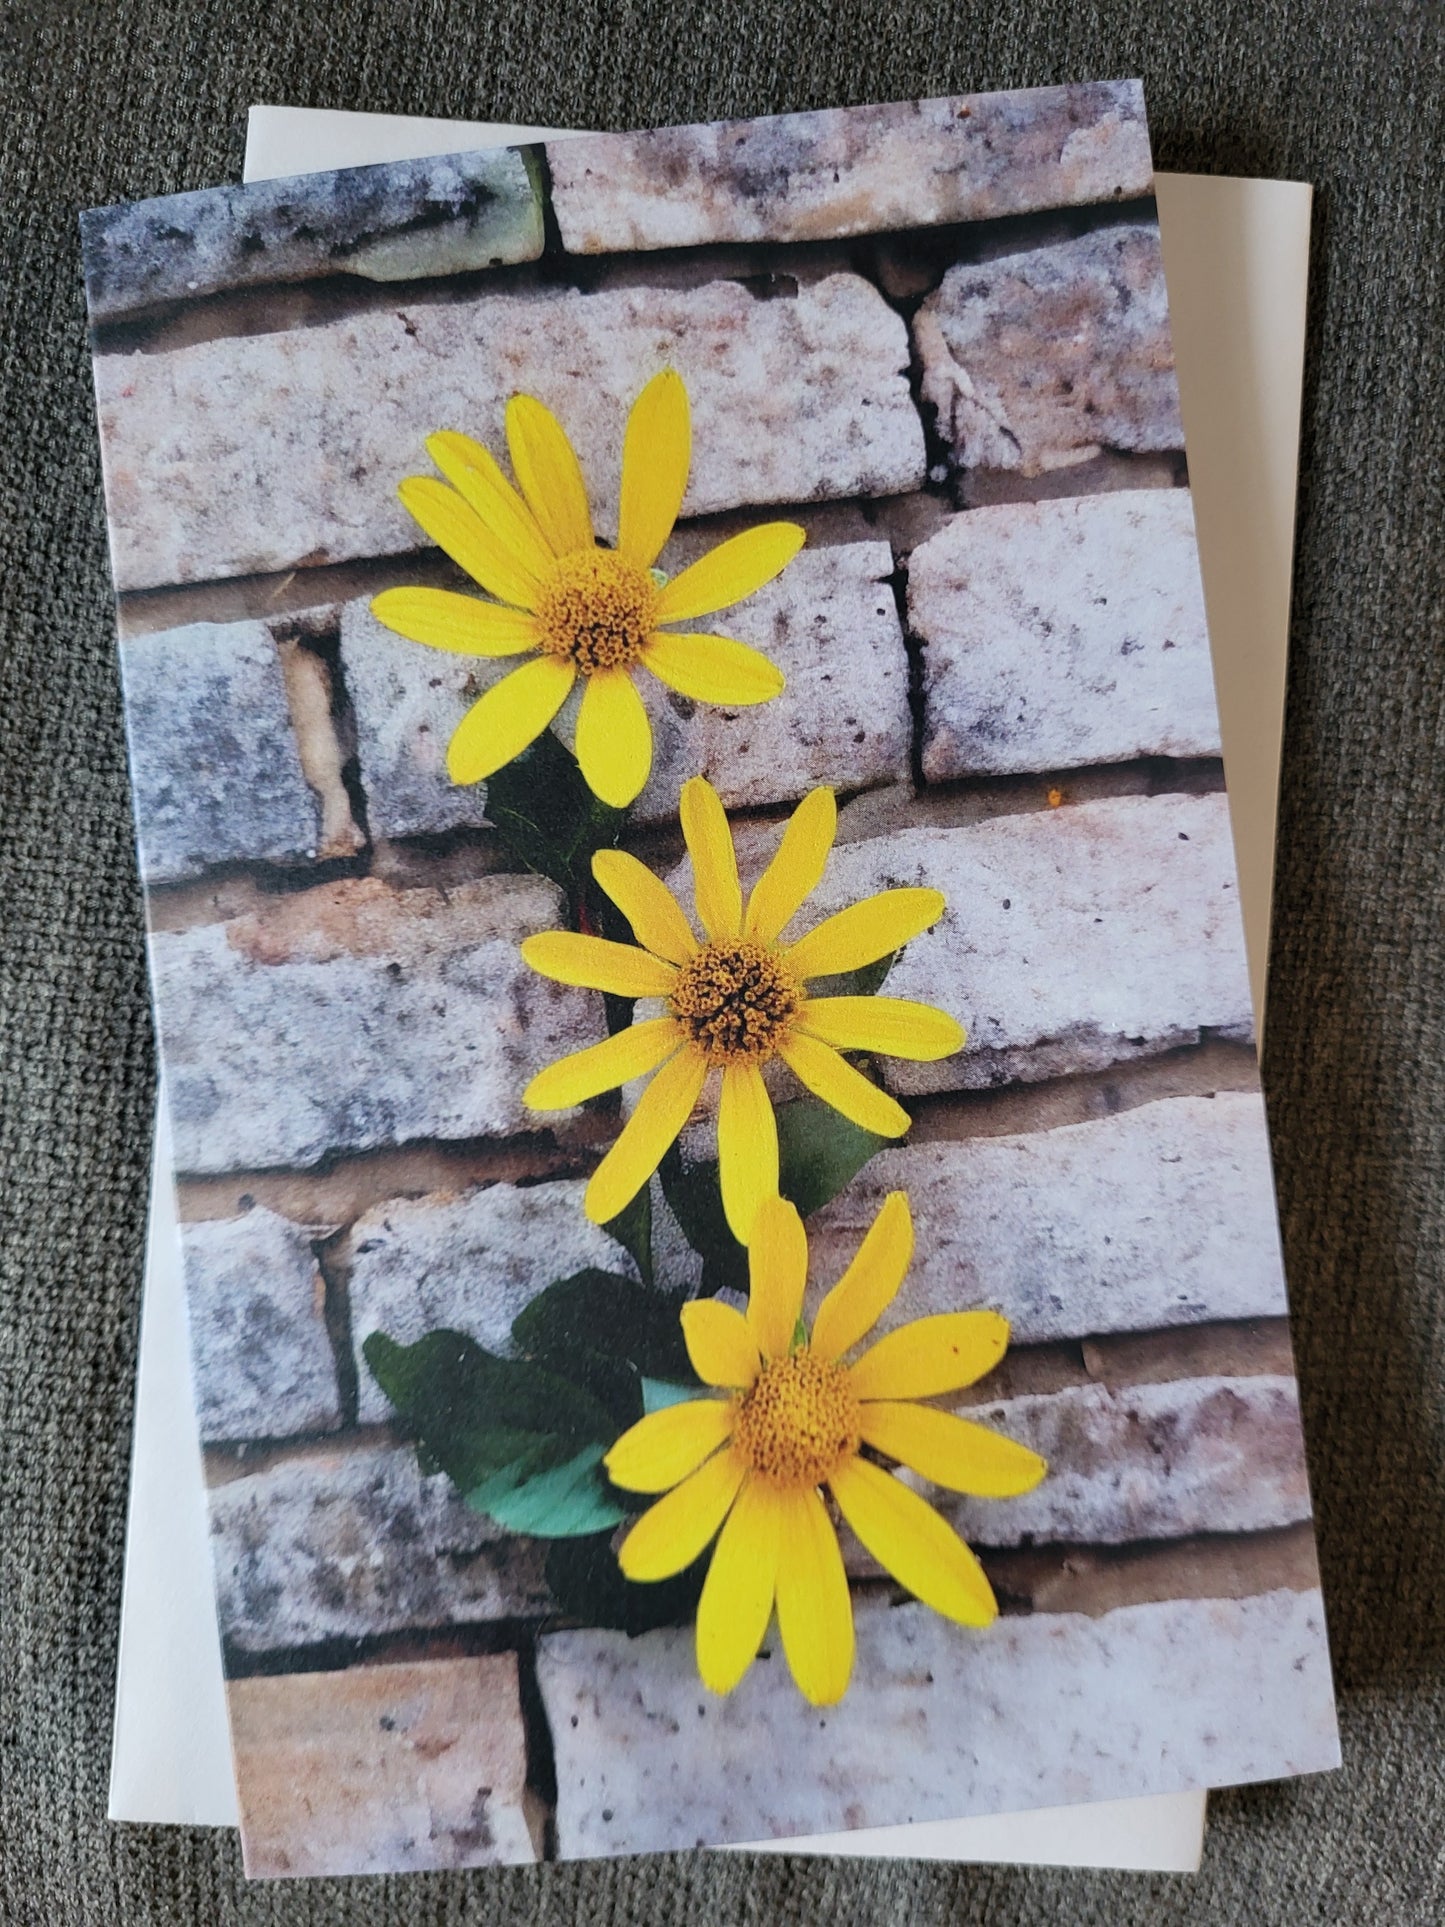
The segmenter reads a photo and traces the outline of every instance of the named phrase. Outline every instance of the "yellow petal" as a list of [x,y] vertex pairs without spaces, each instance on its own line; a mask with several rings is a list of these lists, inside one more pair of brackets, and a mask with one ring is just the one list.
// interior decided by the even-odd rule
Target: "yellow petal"
[[775,855],[753,889],[746,909],[745,934],[767,944],[774,942],[821,879],[836,833],[837,811],[833,790],[822,786],[807,794],[792,814]]
[[803,979],[861,968],[894,951],[937,921],[946,907],[942,893],[932,889],[904,888],[882,892],[832,915],[802,937],[786,953],[791,968]]
[[936,1007],[906,1000],[874,995],[809,999],[795,1020],[798,1029],[839,1049],[875,1051],[903,1059],[932,1062],[962,1049],[966,1035],[955,1019]]
[[707,1074],[706,1060],[686,1048],[663,1065],[648,1084],[624,1128],[592,1176],[584,1198],[584,1210],[593,1223],[607,1224],[626,1206],[648,1180],[688,1120]]
[[525,961],[540,974],[562,983],[631,998],[666,996],[676,979],[676,969],[644,950],[585,934],[563,931],[544,931],[525,939],[520,947]]
[[914,1244],[913,1226],[907,1195],[899,1190],[888,1195],[850,1265],[823,1300],[814,1322],[810,1340],[811,1350],[827,1359],[836,1360],[867,1334],[895,1296],[911,1262]]
[[777,522],[759,526],[726,541],[681,572],[659,591],[656,621],[665,624],[707,615],[745,599],[780,573],[804,544],[805,531],[796,524]]
[[697,912],[710,940],[738,937],[741,931],[741,891],[733,840],[723,807],[713,787],[702,777],[692,777],[683,786],[680,797],[680,818],[694,873],[694,895]]
[[753,1477],[744,1483],[719,1535],[699,1602],[696,1625],[696,1652],[699,1675],[712,1692],[725,1695],[737,1685],[756,1656],[771,1617],[781,1541],[783,1504],[778,1489]]
[[756,1212],[748,1251],[750,1288],[747,1321],[757,1348],[768,1361],[788,1355],[802,1308],[807,1269],[807,1241],[801,1219],[793,1204],[775,1195],[763,1202]]
[[779,1046],[779,1054],[806,1088],[862,1128],[884,1136],[902,1136],[909,1128],[911,1120],[898,1102],[868,1080],[831,1047],[796,1030]]
[[671,1577],[693,1563],[714,1536],[730,1508],[745,1475],[745,1463],[731,1450],[722,1450],[704,1462],[700,1468],[640,1516],[618,1549],[618,1560],[625,1577],[638,1581],[655,1581]]
[[538,579],[518,562],[511,550],[496,537],[455,490],[432,477],[411,477],[401,482],[398,493],[404,506],[431,539],[483,588],[503,602],[533,610],[539,593]]
[[645,666],[667,686],[688,698],[715,705],[738,707],[761,704],[780,695],[786,681],[781,671],[760,651],[744,643],[721,636],[694,634],[674,634],[658,631],[650,635],[641,659]]
[[760,1069],[752,1063],[728,1065],[723,1072],[717,1130],[721,1195],[728,1226],[740,1243],[747,1244],[760,1203],[778,1193],[779,1153],[775,1115]]
[[690,466],[691,434],[689,401],[685,384],[675,370],[665,369],[648,381],[631,408],[624,439],[619,518],[619,552],[646,570],[652,567],[671,533],[683,501]]
[[506,413],[506,431],[513,468],[526,502],[548,544],[558,558],[595,545],[585,486],[575,453],[558,419],[536,398],[519,394],[509,402]]
[[526,1088],[523,1102],[530,1108],[540,1110],[564,1109],[653,1071],[683,1043],[683,1034],[671,1018],[660,1017],[631,1025],[596,1044],[558,1060],[537,1074]]
[[603,1462],[613,1483],[627,1490],[654,1494],[670,1489],[697,1469],[732,1433],[738,1409],[732,1400],[701,1398],[682,1401],[650,1414],[623,1433],[606,1454]]
[[640,794],[650,772],[653,747],[650,721],[628,670],[622,667],[597,672],[586,679],[576,730],[576,753],[585,781],[599,799],[615,808],[624,808]]
[[719,1389],[745,1390],[751,1387],[760,1372],[760,1357],[757,1342],[744,1315],[732,1306],[713,1299],[697,1299],[683,1305],[680,1315],[685,1342],[692,1365],[703,1383]]
[[980,1627],[990,1624],[998,1614],[990,1583],[972,1552],[934,1509],[899,1480],[863,1458],[853,1458],[836,1470],[829,1482],[836,1501],[860,1542],[896,1580],[932,1609],[964,1625]]
[[793,1491],[784,1494],[776,1593],[779,1628],[792,1676],[803,1695],[813,1705],[831,1705],[841,1699],[848,1685],[854,1657],[854,1633],[848,1585],[836,1534],[820,1495],[813,1490]]
[[632,854],[618,850],[602,850],[593,855],[592,870],[596,881],[628,921],[638,942],[657,956],[681,966],[697,952],[698,944],[682,909],[666,884]]
[[978,1497],[1009,1498],[1031,1491],[1047,1473],[1046,1461],[1033,1451],[980,1425],[931,1406],[909,1402],[873,1401],[862,1406],[862,1440],[937,1485]]
[[514,555],[518,563],[541,582],[548,578],[556,560],[529,508],[487,449],[463,434],[444,430],[429,437],[426,444],[433,461],[504,546]]
[[1009,1322],[993,1310],[936,1314],[913,1321],[881,1337],[850,1369],[850,1384],[859,1400],[924,1399],[959,1390],[976,1382],[992,1370],[1007,1349]]
[[382,625],[413,641],[455,653],[485,657],[502,657],[523,653],[538,646],[537,620],[531,614],[464,594],[422,587],[404,587],[381,592],[371,602],[371,613]]
[[545,730],[560,709],[571,688],[576,673],[571,663],[552,656],[539,656],[511,672],[485,692],[462,719],[450,741],[447,756],[448,776],[458,785],[479,782],[512,761]]

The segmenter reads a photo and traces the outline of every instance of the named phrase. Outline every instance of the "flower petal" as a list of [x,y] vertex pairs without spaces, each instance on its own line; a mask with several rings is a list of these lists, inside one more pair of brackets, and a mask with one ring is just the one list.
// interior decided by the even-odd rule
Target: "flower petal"
[[517,395],[509,402],[506,413],[506,431],[512,463],[521,491],[545,539],[559,558],[595,545],[585,485],[577,458],[559,421],[538,399],[527,395]]
[[795,1020],[798,1029],[838,1049],[874,1051],[914,1061],[936,1061],[962,1049],[966,1033],[953,1017],[933,1006],[883,995],[810,998]]
[[777,1128],[772,1103],[757,1064],[743,1063],[724,1067],[717,1130],[721,1195],[728,1226],[741,1244],[748,1242],[759,1205],[778,1192],[779,1156]]
[[732,1434],[738,1409],[731,1399],[698,1398],[685,1400],[649,1414],[623,1433],[604,1456],[604,1465],[613,1483],[629,1491],[652,1493],[667,1491],[691,1474]]
[[861,1543],[896,1580],[932,1609],[966,1626],[983,1627],[997,1618],[997,1605],[989,1582],[975,1556],[942,1517],[930,1505],[900,1481],[867,1460],[855,1457],[836,1470],[829,1482],[840,1509]]
[[683,1034],[672,1018],[660,1017],[633,1024],[599,1042],[554,1062],[536,1075],[525,1089],[523,1101],[529,1108],[543,1111],[565,1109],[652,1071],[685,1042]]
[[534,609],[539,590],[537,578],[524,568],[455,490],[430,476],[403,479],[398,491],[402,503],[432,541],[486,590],[502,601],[529,610]]
[[907,1195],[899,1190],[888,1194],[851,1263],[823,1300],[814,1321],[810,1341],[812,1351],[826,1359],[835,1361],[867,1334],[895,1296],[911,1262],[915,1237]]
[[518,564],[542,582],[550,576],[556,559],[528,506],[487,449],[469,437],[453,431],[441,431],[427,438],[426,447],[434,462],[497,538],[512,554]]
[[776,852],[752,891],[746,911],[745,934],[765,943],[774,943],[798,909],[820,881],[836,834],[837,812],[833,790],[820,786],[806,795],[793,812]]
[[828,917],[789,948],[786,954],[791,968],[803,979],[854,970],[889,954],[936,922],[946,907],[944,896],[934,889],[904,888],[881,892]]
[[618,1561],[625,1576],[636,1581],[656,1581],[670,1577],[691,1565],[715,1535],[731,1507],[746,1473],[745,1463],[734,1451],[724,1449],[705,1461],[700,1468],[640,1516],[618,1549]]
[[716,635],[656,633],[651,634],[641,656],[642,663],[668,687],[689,698],[714,705],[738,707],[761,704],[780,695],[786,682],[782,672],[760,651],[740,641]]
[[682,909],[666,884],[632,854],[612,849],[598,851],[591,860],[595,880],[628,921],[638,942],[657,956],[678,965],[685,964],[696,952],[698,944]]
[[779,1048],[779,1055],[807,1089],[861,1127],[884,1136],[901,1136],[908,1131],[911,1121],[906,1111],[892,1097],[872,1083],[829,1046],[794,1029]]
[[757,1341],[744,1315],[732,1306],[711,1298],[690,1301],[681,1308],[680,1318],[689,1358],[700,1379],[714,1388],[748,1390],[758,1377],[761,1362]]
[[538,627],[532,614],[465,594],[423,587],[402,587],[381,592],[371,601],[371,614],[387,628],[411,640],[454,653],[487,657],[502,657],[523,653],[538,646]]
[[736,938],[741,933],[742,898],[732,834],[719,797],[704,777],[693,777],[684,784],[680,796],[680,818],[694,873],[694,896],[697,912],[710,940]]
[[696,1653],[699,1676],[712,1692],[725,1695],[738,1684],[757,1654],[771,1618],[782,1536],[783,1500],[778,1489],[755,1477],[745,1482],[721,1529],[698,1605],[696,1624]]
[[779,1627],[792,1676],[806,1700],[815,1705],[832,1705],[842,1698],[850,1679],[854,1655],[854,1633],[849,1590],[837,1536],[819,1493],[813,1489],[785,1493],[776,1586]]
[[750,1287],[747,1322],[758,1350],[767,1361],[786,1356],[790,1350],[802,1308],[808,1261],[806,1233],[796,1208],[788,1201],[774,1195],[763,1202],[756,1212],[748,1250]]
[[653,1076],[623,1129],[592,1176],[584,1197],[584,1210],[593,1223],[607,1224],[626,1206],[649,1179],[687,1121],[701,1091],[708,1067],[705,1058],[684,1048]]
[[596,797],[615,808],[626,808],[642,791],[651,769],[653,745],[650,721],[627,668],[620,667],[595,673],[586,679],[576,730],[576,754],[584,777]]
[[520,947],[523,958],[535,971],[558,982],[631,998],[667,996],[675,981],[676,969],[644,950],[585,934],[565,931],[543,931],[525,939]]
[[619,552],[646,570],[652,567],[671,533],[681,507],[690,469],[691,437],[689,397],[682,378],[674,369],[664,369],[647,383],[630,410],[624,439],[619,516]]
[[1029,1449],[978,1424],[928,1405],[911,1402],[873,1401],[862,1406],[861,1437],[867,1443],[937,1485],[974,1496],[999,1499],[1021,1495],[1035,1488],[1047,1472],[1047,1461]]
[[959,1390],[976,1382],[992,1370],[1007,1349],[1009,1322],[995,1311],[978,1310],[934,1315],[912,1321],[881,1337],[849,1370],[853,1394],[861,1400],[924,1399]]
[[659,591],[656,618],[660,625],[708,615],[744,599],[778,575],[804,544],[805,530],[785,521],[757,526],[724,542],[679,573]]
[[513,760],[546,729],[566,699],[576,674],[571,663],[553,656],[538,656],[511,672],[485,692],[462,719],[450,741],[447,754],[447,771],[454,784],[463,785],[483,780]]

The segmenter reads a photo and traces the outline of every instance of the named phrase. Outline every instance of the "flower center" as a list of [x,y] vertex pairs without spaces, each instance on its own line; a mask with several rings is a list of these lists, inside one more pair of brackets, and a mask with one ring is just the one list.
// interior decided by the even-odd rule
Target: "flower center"
[[655,625],[656,589],[649,573],[608,549],[576,550],[559,559],[539,598],[536,614],[540,630],[540,647],[547,653],[570,658],[585,676],[636,661]]
[[765,1366],[750,1390],[741,1397],[733,1441],[757,1474],[790,1487],[816,1487],[859,1449],[859,1405],[851,1390],[845,1368],[821,1360],[804,1348]]
[[755,941],[743,939],[705,944],[680,970],[669,1000],[672,1013],[689,1032],[693,1042],[715,1064],[773,1056],[801,999],[797,981],[773,952]]

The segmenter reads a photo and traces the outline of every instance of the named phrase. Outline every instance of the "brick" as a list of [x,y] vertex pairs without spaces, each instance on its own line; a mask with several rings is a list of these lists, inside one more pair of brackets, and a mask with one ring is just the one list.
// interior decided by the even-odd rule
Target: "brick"
[[311,1231],[259,1206],[240,1217],[183,1225],[182,1246],[191,1346],[194,1396],[201,1433],[205,1440],[251,1440],[334,1430],[341,1422],[337,1373],[324,1315],[324,1283],[315,1257]]
[[[561,895],[538,877],[491,876],[443,889],[394,890],[376,879],[347,880],[276,900],[261,911],[151,939],[153,974],[179,1171],[196,1174],[313,1165],[331,1152],[367,1150],[419,1140],[503,1137],[538,1128],[520,1100],[524,1085],[540,1066],[599,1037],[605,1031],[599,997],[550,984],[521,962],[519,940],[558,921]],[[569,1114],[548,1115],[548,1128],[566,1124]]]
[[958,470],[1014,471],[1029,476],[1087,461],[1106,450],[1147,453],[1182,449],[1183,441],[1157,224],[1107,227],[1051,246],[950,268],[937,292],[925,300],[914,322],[914,339],[923,364],[922,392]]
[[658,368],[673,364],[687,381],[694,409],[694,462],[684,512],[908,491],[924,480],[923,430],[909,394],[906,326],[871,285],[854,274],[837,274],[766,301],[731,279],[689,289],[630,287],[587,294],[567,287],[398,305],[312,327],[198,343],[168,352],[102,355],[95,365],[116,583],[123,590],[407,551],[424,545],[395,493],[404,476],[428,470],[424,438],[439,427],[462,429],[501,452],[504,402],[518,390],[535,394],[557,411],[578,449],[603,534],[614,532],[621,441],[628,405]]
[[743,241],[794,241],[983,219],[1151,193],[1152,169],[1141,87],[1127,81],[824,111],[557,142],[547,147],[553,200],[566,249],[589,254]]
[[1219,756],[1219,727],[1189,492],[1150,489],[974,509],[959,516],[912,553],[908,593],[910,625],[923,643],[924,730],[923,767],[927,780],[1074,767],[1153,756]]
[[539,1644],[538,1676],[557,1755],[557,1845],[563,1857],[674,1849],[709,1842],[743,1842],[1228,1785],[1329,1768],[1339,1759],[1321,1596],[1282,1590],[1240,1600],[1174,1601],[1126,1607],[1099,1617],[1044,1613],[1001,1619],[983,1633],[961,1629],[919,1605],[856,1600],[857,1653],[852,1684],[840,1705],[820,1711],[801,1701],[773,1640],[733,1695],[717,1700],[698,1683],[691,1629],[627,1636],[590,1630],[551,1634]]
[[515,1654],[362,1666],[339,1672],[293,1673],[232,1680],[226,1688],[239,1798],[245,1871],[250,1878],[426,1871],[535,1860],[530,1822],[525,1743]]
[[916,1228],[914,1264],[880,1329],[931,1313],[988,1305],[1010,1319],[1013,1345],[1218,1321],[1284,1316],[1287,1311],[1263,1100],[1255,1091],[1159,1100],[1095,1121],[1014,1135],[916,1143],[878,1153],[841,1195],[809,1221],[813,1304],[843,1272],[889,1190],[907,1191]]
[[257,1652],[422,1628],[488,1621],[547,1611],[549,1602],[542,1574],[543,1543],[508,1534],[466,1508],[445,1476],[422,1478],[411,1446],[370,1442],[309,1449],[212,1486],[208,1499],[222,1636],[242,1651]]
[[546,1285],[591,1266],[635,1277],[635,1265],[619,1244],[585,1218],[582,1207],[584,1180],[560,1180],[522,1187],[502,1183],[456,1195],[391,1200],[366,1213],[353,1225],[339,1247],[338,1260],[346,1267],[363,1422],[388,1419],[391,1407],[370,1375],[360,1351],[366,1336],[379,1329],[399,1343],[412,1343],[429,1330],[444,1328],[466,1332],[492,1353],[511,1353],[511,1322]]
[[542,205],[521,153],[501,150],[346,169],[319,175],[214,189],[88,211],[81,216],[88,303],[92,321],[107,321],[149,307],[267,283],[309,281],[342,274],[382,282],[455,274],[538,258],[543,248]]
[[317,803],[303,773],[276,645],[264,623],[197,623],[125,640],[120,648],[141,878],[150,886],[189,878],[212,866],[243,860],[289,864],[315,857],[320,824]]

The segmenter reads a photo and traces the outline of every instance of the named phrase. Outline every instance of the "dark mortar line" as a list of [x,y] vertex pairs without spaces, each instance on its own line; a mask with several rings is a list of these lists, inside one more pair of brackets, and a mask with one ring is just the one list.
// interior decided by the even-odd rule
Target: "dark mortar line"
[[536,1636],[534,1632],[517,1647],[518,1693],[524,1740],[527,1786],[544,1810],[541,1859],[554,1861],[557,1856],[556,1812],[558,1789],[554,1742],[538,1677],[537,1666]]
[[[1315,1547],[1315,1529],[1312,1517],[1279,1526],[1229,1532],[1184,1534],[1178,1537],[1108,1542],[1044,1540],[1013,1546],[992,1546],[971,1534],[968,1544],[978,1556],[996,1590],[1001,1613],[1006,1616],[1075,1610],[1064,1604],[1035,1607],[1031,1594],[1052,1578],[1071,1582],[1082,1590],[1094,1580],[1137,1571],[1178,1558],[1197,1559],[1226,1568],[1232,1554],[1265,1559]],[[1160,1594],[1157,1604],[1173,1599],[1205,1599],[1254,1596],[1224,1591]],[[1284,1582],[1276,1576],[1265,1589],[1274,1590]]]
[[312,1249],[324,1286],[324,1322],[334,1361],[343,1429],[354,1429],[358,1424],[360,1372],[357,1362],[351,1314],[348,1270],[340,1258],[340,1248],[348,1227],[344,1227],[330,1235],[313,1241]]
[[543,233],[542,261],[556,264],[567,259],[555,206],[552,174],[545,141],[523,144],[519,150],[537,196],[542,215]]
[[[408,1663],[413,1660],[482,1657],[510,1653],[518,1656],[557,1616],[539,1613],[535,1619],[508,1617],[446,1625],[405,1627],[386,1632],[355,1635],[335,1635],[304,1644],[253,1651],[223,1635],[223,1669],[226,1680],[314,1672],[344,1672],[360,1666]],[[432,1650],[418,1653],[418,1645]]]
[[[551,1156],[570,1168],[575,1161],[578,1175],[592,1168],[591,1159],[600,1154],[601,1146],[560,1144],[551,1130],[545,1129],[501,1139],[476,1137],[455,1139],[435,1138],[409,1139],[397,1144],[358,1150],[338,1149],[310,1166],[255,1167],[217,1172],[175,1171],[176,1185],[267,1185],[278,1182],[324,1181],[374,1159],[440,1154],[462,1161],[532,1151]],[[478,1179],[480,1189],[504,1180]],[[560,1173],[554,1171],[529,1181],[542,1182]]]
[[[1170,1348],[1204,1351],[1216,1343],[1242,1338],[1261,1342],[1290,1337],[1288,1312],[1155,1326],[1031,1342],[1011,1343],[995,1373],[1003,1374],[1012,1364],[1035,1365],[1053,1360],[1081,1372],[1081,1384],[1118,1386],[1124,1388],[1176,1382],[1146,1375],[1112,1376],[1107,1369],[1111,1360],[1126,1353]],[[1099,1355],[1102,1370],[1094,1370],[1088,1364],[1084,1350],[1085,1345]],[[1235,1374],[1242,1377],[1273,1376],[1273,1367]],[[970,1393],[989,1391],[988,1378],[969,1388]],[[1010,1397],[1034,1396],[1024,1391],[1004,1395]]]
[[[340,752],[340,779],[347,796],[353,819],[364,840],[364,847],[354,860],[369,868],[375,847],[369,823],[368,804],[361,777],[357,720],[347,684],[341,642],[339,611],[330,610],[322,620],[291,627],[291,631],[298,646],[306,649],[323,663],[327,673],[330,696],[330,718]],[[271,619],[272,635],[284,633],[291,618],[283,615]]]

